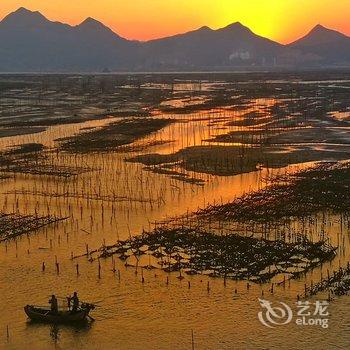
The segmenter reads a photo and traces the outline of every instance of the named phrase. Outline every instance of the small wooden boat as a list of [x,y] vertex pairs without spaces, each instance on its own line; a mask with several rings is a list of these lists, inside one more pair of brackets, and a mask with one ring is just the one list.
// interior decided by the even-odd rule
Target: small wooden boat
[[81,308],[76,312],[72,312],[68,310],[60,311],[56,314],[52,313],[50,309],[46,308],[42,308],[31,305],[27,305],[24,307],[24,311],[31,320],[38,322],[53,323],[57,324],[58,323],[77,323],[85,321],[89,317],[92,319],[89,315],[89,312],[94,309],[94,305],[90,304],[82,304]]

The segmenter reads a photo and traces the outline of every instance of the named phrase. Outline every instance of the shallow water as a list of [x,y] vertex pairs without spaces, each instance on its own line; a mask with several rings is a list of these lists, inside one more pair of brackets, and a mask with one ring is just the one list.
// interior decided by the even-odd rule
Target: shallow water
[[[232,177],[190,174],[205,181],[204,186],[184,183],[164,175],[144,171],[142,165],[124,162],[125,158],[133,156],[136,152],[71,155],[53,152],[50,157],[54,164],[91,167],[93,171],[68,179],[16,174],[15,178],[0,183],[1,198],[0,207],[8,211],[18,208],[20,212],[70,216],[66,221],[0,246],[0,302],[3,308],[0,324],[0,347],[5,349],[190,349],[193,330],[195,349],[346,349],[350,344],[350,325],[347,320],[350,301],[345,297],[335,300],[329,308],[330,327],[326,329],[315,326],[297,326],[294,322],[271,330],[260,323],[256,315],[261,310],[258,299],[263,293],[266,300],[283,301],[293,306],[297,295],[303,291],[305,280],[293,281],[289,285],[276,287],[272,295],[269,291],[269,285],[251,285],[248,291],[246,281],[228,281],[225,287],[221,279],[210,279],[205,276],[188,276],[183,280],[158,270],[143,271],[145,282],[141,283],[141,272],[132,267],[125,267],[123,262],[115,259],[120,275],[112,272],[112,259],[101,260],[101,278],[98,278],[98,264],[89,262],[85,257],[71,261],[70,256],[84,254],[88,243],[89,249],[96,249],[104,243],[109,244],[152,229],[157,222],[205,207],[209,203],[226,202],[249,191],[261,188],[267,175],[285,173],[286,169],[265,169]],[[221,127],[232,114],[223,110],[178,116],[167,115],[163,117],[176,117],[178,121],[139,142],[170,140],[174,142],[146,149],[142,152],[173,153],[185,147],[202,144],[203,140],[228,131],[211,125],[222,118]],[[51,293],[64,297],[76,289],[82,299],[98,303],[92,315],[97,321],[80,328],[31,324],[27,321],[22,308],[28,303],[46,304]],[[49,147],[54,147],[58,138],[67,137],[86,127],[99,126],[114,119],[51,127],[43,133],[0,139],[1,148],[29,142],[39,142]],[[334,261],[310,272],[306,277],[307,283],[318,280],[322,274],[346,264],[349,253],[349,227],[337,218],[331,217],[324,228],[329,233],[334,244],[341,246],[342,252]],[[301,228],[317,238],[320,228],[310,224]],[[118,201],[101,200],[111,195],[119,197]],[[60,264],[59,275],[55,269],[55,258]],[[295,231],[301,230],[300,224],[295,223]],[[40,269],[44,261],[46,265],[45,273]],[[75,272],[79,262],[79,277]],[[8,325],[9,339],[5,333]],[[56,194],[55,198],[46,194]],[[272,102],[267,100],[265,106]]]

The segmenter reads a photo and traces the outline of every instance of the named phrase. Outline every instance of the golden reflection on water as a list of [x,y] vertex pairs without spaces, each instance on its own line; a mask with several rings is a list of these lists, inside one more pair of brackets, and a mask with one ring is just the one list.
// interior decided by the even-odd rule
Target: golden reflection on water
[[[331,307],[331,328],[327,330],[301,328],[291,324],[274,331],[264,328],[256,318],[259,307],[258,300],[263,290],[266,298],[294,303],[296,294],[302,290],[305,280],[293,281],[286,288],[278,287],[273,295],[269,294],[267,285],[253,285],[247,290],[245,281],[228,281],[225,288],[221,279],[210,279],[210,292],[207,291],[207,276],[188,276],[182,281],[159,270],[143,271],[145,282],[141,283],[140,270],[125,267],[122,261],[116,261],[120,275],[113,272],[111,259],[101,260],[102,274],[98,279],[98,266],[85,258],[70,260],[71,255],[85,254],[86,244],[92,249],[139,234],[144,230],[151,230],[156,222],[202,208],[211,203],[226,202],[237,196],[261,188],[267,175],[285,173],[286,169],[263,169],[251,173],[228,177],[194,174],[190,175],[205,180],[204,187],[181,182],[164,175],[143,171],[143,165],[125,162],[124,159],[139,153],[68,154],[51,152],[50,162],[60,165],[92,167],[92,171],[72,178],[64,179],[51,177],[16,174],[14,179],[0,183],[1,196],[0,207],[9,212],[16,210],[23,213],[55,214],[70,217],[66,222],[44,228],[35,233],[1,245],[0,265],[1,303],[4,307],[0,321],[0,347],[11,349],[46,349],[58,347],[64,349],[189,349],[191,345],[191,330],[194,330],[196,349],[290,349],[290,342],[285,343],[283,339],[293,339],[296,348],[307,342],[306,349],[320,349],[339,342],[338,334],[345,328],[340,323],[345,312],[344,305],[347,301],[336,301]],[[179,121],[138,142],[170,140],[174,142],[153,147],[139,152],[173,153],[185,147],[202,144],[204,140],[228,131],[227,121],[240,117],[240,112],[217,110],[189,115],[163,115]],[[43,304],[53,292],[63,297],[75,290],[80,293],[81,298],[99,304],[93,315],[97,321],[89,326],[78,329],[58,326],[54,329],[44,325],[34,325],[27,323],[22,307],[28,303]],[[346,263],[349,253],[349,229],[334,216],[316,223],[294,223],[294,231],[306,230],[316,239],[322,229],[330,234],[332,244],[341,247],[341,252],[333,262],[316,269],[306,276],[306,283],[318,280],[321,275]],[[103,125],[115,119],[52,127],[39,134],[0,139],[0,147],[4,148],[23,143],[38,142],[48,147],[57,146],[55,140],[73,135],[83,128]],[[251,109],[264,108],[273,104],[272,100],[258,100]],[[10,339],[6,340],[5,327],[9,325]],[[55,270],[55,258],[60,263],[60,273]],[[40,271],[43,261],[46,265],[45,272]],[[79,262],[79,277],[75,272]],[[107,200],[112,196],[118,200]]]

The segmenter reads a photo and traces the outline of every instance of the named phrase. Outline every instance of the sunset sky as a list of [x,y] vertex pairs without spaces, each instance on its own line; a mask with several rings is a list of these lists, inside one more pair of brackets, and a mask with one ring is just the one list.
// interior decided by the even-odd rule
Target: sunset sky
[[62,0],[1,0],[0,18],[20,7],[25,7],[31,10],[38,10],[51,20],[56,20],[74,25],[78,24],[87,17],[92,17],[104,23],[120,35],[129,39],[146,40],[181,33],[207,25],[214,29],[239,21],[250,28],[256,33],[283,43],[288,43],[305,34],[314,26],[319,23],[327,27],[341,31],[346,34],[350,35],[350,0],[344,0],[204,0]]

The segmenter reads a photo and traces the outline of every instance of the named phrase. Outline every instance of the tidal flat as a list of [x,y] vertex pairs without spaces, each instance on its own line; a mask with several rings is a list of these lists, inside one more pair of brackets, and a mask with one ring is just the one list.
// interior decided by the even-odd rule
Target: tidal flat
[[[128,349],[189,349],[193,330],[197,349],[236,349],[259,348],[288,349],[292,341],[298,349],[303,347],[303,339],[309,339],[308,349],[345,348],[347,340],[341,335],[348,330],[342,320],[346,315],[350,249],[349,184],[350,136],[349,72],[335,71],[287,73],[128,74],[80,75],[0,75],[0,279],[3,286],[0,301],[5,307],[0,323],[0,347],[45,349],[58,348],[94,349],[98,347]],[[82,298],[96,303],[95,322],[78,330],[60,326],[55,329],[28,323],[23,312],[23,305],[47,303],[48,296],[55,292],[63,303],[73,287]],[[261,296],[272,301],[283,300],[292,306],[299,299],[330,301],[330,329],[300,327],[290,324],[272,331],[259,323],[257,316]]]

